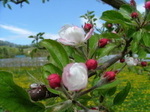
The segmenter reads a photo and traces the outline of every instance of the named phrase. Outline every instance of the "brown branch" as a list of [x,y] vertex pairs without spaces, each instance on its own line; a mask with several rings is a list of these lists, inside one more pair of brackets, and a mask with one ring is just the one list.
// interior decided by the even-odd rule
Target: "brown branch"
[[[126,1],[122,0],[101,0],[103,2],[113,7],[114,8],[119,9],[122,5],[127,4],[128,4]],[[96,0],[99,1],[100,1],[100,0]]]

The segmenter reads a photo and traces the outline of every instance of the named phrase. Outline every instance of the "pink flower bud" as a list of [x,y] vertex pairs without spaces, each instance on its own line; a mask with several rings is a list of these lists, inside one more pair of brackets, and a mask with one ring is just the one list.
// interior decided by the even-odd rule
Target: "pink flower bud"
[[86,65],[88,69],[88,70],[92,70],[93,68],[93,70],[97,68],[98,63],[97,60],[91,59],[90,59],[86,61]]
[[134,0],[130,0],[130,5],[136,7],[136,2]]
[[66,64],[66,68],[65,66],[63,72],[62,77],[62,81],[66,88],[70,91],[77,91],[82,89],[86,87],[87,85],[88,79],[87,68],[85,64],[83,63],[72,63],[67,65]]
[[145,61],[142,61],[141,64],[141,66],[147,66],[149,64]]
[[114,71],[108,71],[104,74],[104,78],[105,76],[109,82],[115,79],[116,75]]
[[120,63],[124,63],[125,61],[125,59],[123,57],[121,60],[120,58]]
[[111,28],[112,26],[112,24],[110,23],[106,25],[108,26],[106,27]]
[[85,32],[89,32],[92,27],[93,29],[93,25],[89,23],[85,23],[84,27],[83,27]]
[[61,77],[57,74],[52,74],[50,75],[49,75],[47,79],[49,82],[50,87],[54,89],[57,87],[60,87],[61,79]]
[[132,18],[137,18],[138,17],[138,13],[136,12],[132,12],[131,15]]
[[104,38],[103,38],[99,40],[98,45],[100,47],[105,47],[103,46],[107,45],[107,43],[111,40]]
[[145,4],[145,8],[148,10],[150,10],[150,1],[147,1]]

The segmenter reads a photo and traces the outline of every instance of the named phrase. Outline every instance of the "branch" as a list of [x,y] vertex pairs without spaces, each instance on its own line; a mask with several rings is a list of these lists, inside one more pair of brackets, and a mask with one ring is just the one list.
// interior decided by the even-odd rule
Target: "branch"
[[[109,67],[115,63],[120,59],[124,57],[128,52],[127,53],[128,47],[129,47],[132,40],[133,40],[131,37],[130,39],[126,41],[126,44],[122,52],[109,60],[104,63],[102,63],[104,64],[100,66],[95,70],[100,70],[104,71]],[[88,78],[89,77],[90,77],[94,75],[95,74],[89,74]]]
[[[101,0],[103,2],[117,9],[119,9],[122,5],[127,4],[128,4],[126,1],[122,0]],[[100,0],[96,0],[99,1],[100,1]]]
[[16,4],[23,4],[21,3],[26,2],[26,0],[9,0],[12,2]]

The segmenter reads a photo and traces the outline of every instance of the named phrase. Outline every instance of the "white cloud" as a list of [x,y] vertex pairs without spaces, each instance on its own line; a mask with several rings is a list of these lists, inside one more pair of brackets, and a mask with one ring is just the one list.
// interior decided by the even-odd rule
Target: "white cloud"
[[35,34],[35,33],[25,29],[16,27],[14,26],[6,25],[0,24],[0,27],[11,32],[16,34],[27,35],[31,35]]
[[[2,36],[0,36],[0,40],[10,41],[13,42],[11,41],[15,42],[14,41],[17,43],[21,42],[22,43],[27,44],[25,43],[30,44],[32,43],[30,41],[34,40],[32,39],[27,37],[31,35],[35,35],[40,32],[35,32],[25,29],[10,25],[6,25],[0,24],[0,28],[4,29],[9,32],[12,32],[13,34],[5,36],[0,35]],[[49,39],[54,39],[54,40],[58,38],[59,37],[58,34],[45,33],[43,36],[44,38]]]
[[145,3],[142,3],[137,5],[137,10],[142,13],[145,11],[144,4]]

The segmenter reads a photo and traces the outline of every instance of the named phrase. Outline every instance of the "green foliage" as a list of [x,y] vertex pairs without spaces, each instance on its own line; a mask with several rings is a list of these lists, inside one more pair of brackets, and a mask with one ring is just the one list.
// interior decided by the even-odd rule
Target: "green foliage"
[[53,40],[47,39],[44,40],[40,42],[41,46],[43,46],[49,51],[50,55],[50,62],[56,66],[61,69],[67,64],[69,63],[69,59],[68,55],[65,50],[60,43],[57,42]]
[[43,105],[39,103],[35,103],[31,101],[26,91],[22,88],[17,85],[13,82],[13,78],[12,74],[8,72],[0,71],[0,99],[1,99],[0,101],[0,105],[4,108],[12,112],[28,112],[26,111],[31,112],[44,112],[44,107]]
[[123,103],[123,102],[127,96],[130,90],[131,86],[130,82],[128,82],[124,89],[117,94],[114,99],[113,104],[116,105]]

